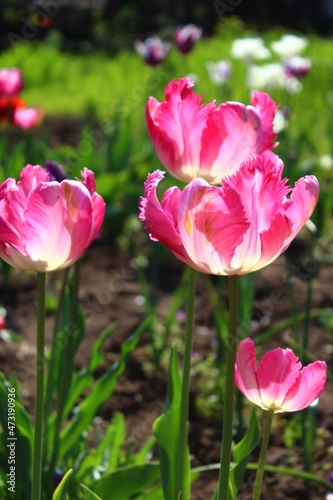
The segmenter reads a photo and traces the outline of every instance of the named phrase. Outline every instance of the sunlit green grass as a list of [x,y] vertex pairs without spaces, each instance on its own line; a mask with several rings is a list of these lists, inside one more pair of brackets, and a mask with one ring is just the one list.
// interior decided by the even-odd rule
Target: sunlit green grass
[[[134,50],[121,52],[112,57],[102,53],[75,54],[62,52],[51,46],[31,41],[15,45],[9,50],[0,54],[0,66],[18,66],[22,68],[25,84],[23,95],[29,105],[41,106],[48,115],[75,115],[80,116],[92,113],[101,120],[111,116],[116,102],[120,100],[126,103],[126,109],[138,117],[143,114],[143,106],[148,96],[153,94],[160,99],[163,95],[163,87],[172,79],[191,74],[197,75],[197,91],[203,94],[205,102],[214,99],[218,101],[226,99],[249,102],[250,92],[245,83],[246,67],[241,61],[232,60],[232,75],[228,87],[221,90],[209,81],[205,63],[210,60],[230,59],[230,51],[232,40],[244,34],[236,24],[233,35],[227,24],[225,30],[222,23],[217,34],[210,38],[203,38],[188,56],[184,57],[173,47],[165,63],[155,70],[147,67]],[[324,39],[311,35],[304,55],[312,59],[313,67],[307,78],[303,80],[303,90],[298,94],[291,96],[279,91],[270,91],[273,98],[282,105],[292,106],[292,119],[291,128],[304,128],[312,127],[316,140],[323,141],[326,149],[329,145],[323,136],[326,132],[329,113],[333,107],[333,40]],[[268,43],[279,37],[280,33],[272,30],[262,36]]]
[[[240,37],[257,35],[236,20],[220,23],[212,37],[204,37],[189,55],[184,56],[173,46],[165,62],[155,70],[146,66],[134,49],[121,51],[117,55],[109,56],[105,52],[73,53],[62,51],[50,44],[31,41],[17,44],[0,54],[0,67],[18,66],[22,68],[25,84],[22,94],[28,105],[40,106],[47,116],[73,116],[82,117],[90,124],[92,118],[100,124],[100,128],[105,131],[123,119],[130,117],[132,135],[138,141],[147,140],[144,121],[144,109],[148,96],[152,95],[161,100],[165,86],[170,80],[192,74],[196,81],[196,92],[203,95],[203,102],[232,100],[250,103],[251,91],[246,84],[246,64],[239,60],[231,60],[230,51],[233,40]],[[324,39],[312,34],[307,34],[309,42],[303,54],[311,59],[313,66],[307,77],[302,80],[303,86],[301,92],[292,95],[280,90],[269,90],[270,95],[282,108],[287,107],[290,112],[287,130],[279,135],[280,145],[276,150],[285,162],[299,163],[311,157],[333,153],[333,43],[331,39]],[[209,79],[206,67],[208,61],[217,61],[228,58],[232,64],[232,73],[228,84],[223,87],[216,86]],[[268,47],[271,41],[279,39],[284,30],[276,29],[261,34]]]

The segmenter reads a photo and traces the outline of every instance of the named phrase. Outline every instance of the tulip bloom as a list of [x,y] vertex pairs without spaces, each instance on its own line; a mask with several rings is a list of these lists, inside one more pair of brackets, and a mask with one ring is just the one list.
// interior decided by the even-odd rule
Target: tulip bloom
[[278,157],[274,159],[263,155],[256,155],[246,159],[235,174],[222,180],[222,187],[212,186],[202,179],[194,179],[182,191],[176,186],[165,191],[161,205],[156,196],[157,185],[163,177],[163,172],[159,171],[149,174],[144,187],[145,191],[140,203],[140,217],[152,240],[159,241],[170,248],[177,258],[203,273],[218,275],[246,274],[264,267],[277,258],[289,245],[312,214],[319,196],[319,185],[315,176],[306,176],[297,181],[293,190],[286,185],[287,179],[281,179],[283,164]]
[[194,47],[201,37],[202,35],[202,28],[199,27],[193,24],[189,24],[184,26],[180,26],[176,29],[174,37],[174,41],[179,50],[184,54],[189,53]]
[[255,60],[261,60],[269,58],[271,54],[268,48],[264,44],[264,40],[258,37],[248,38],[236,39],[232,44],[230,55],[234,58],[243,60],[246,64],[250,64]]
[[259,66],[255,65],[251,65],[248,69],[247,78],[246,77],[248,88],[267,89],[271,90],[276,89],[281,89],[291,94],[294,94],[300,92],[302,88],[301,82],[289,72],[287,72],[285,66],[282,64],[277,62],[275,63],[271,63]]
[[217,62],[209,61],[206,64],[206,68],[211,82],[217,85],[224,85],[231,75],[231,65],[229,61],[225,60],[221,60]]
[[32,128],[40,124],[43,116],[43,112],[39,108],[35,107],[21,107],[14,110],[12,119],[13,125],[17,127],[17,128],[28,129]]
[[105,212],[105,203],[96,190],[93,172],[85,168],[82,174],[84,180],[65,180],[61,182],[51,181],[48,172],[40,166],[27,165],[21,172],[20,179],[16,184],[15,179],[8,179],[0,185],[0,257],[9,264],[22,269],[44,272],[62,269],[71,265],[84,253],[93,241],[101,228]]
[[24,100],[17,96],[11,97],[0,97],[0,123],[9,126],[13,126],[13,116],[16,111],[26,106]]
[[302,410],[312,404],[324,390],[327,377],[327,367],[324,361],[316,361],[303,368],[299,360],[291,349],[276,348],[265,354],[257,367],[254,342],[248,338],[241,341],[236,355],[235,376],[235,381],[239,389],[251,402],[265,410],[272,410],[276,413]]
[[0,97],[4,96],[11,97],[18,94],[22,91],[23,87],[23,79],[21,71],[19,68],[4,68],[0,70]]
[[201,106],[202,96],[196,95],[192,90],[193,82],[188,78],[183,78],[177,81],[170,82],[165,89],[165,101],[160,103],[154,97],[150,97],[146,106],[146,119],[148,134],[164,167],[176,178],[186,182],[199,177],[204,178],[209,182],[215,184],[220,182],[222,177],[234,173],[247,155],[258,154],[269,151],[277,144],[272,141],[277,135],[273,130],[273,122],[277,106],[267,93],[255,91],[252,93],[251,106],[235,102],[227,102],[216,107],[215,101]]
[[284,66],[287,76],[292,77],[298,78],[302,78],[306,76],[309,72],[312,66],[312,61],[308,58],[306,58],[296,55],[284,61]]
[[134,46],[137,52],[149,66],[155,67],[162,63],[166,57],[169,51],[171,46],[169,42],[163,42],[159,37],[155,36],[147,39],[143,41],[137,40],[134,42]]
[[283,60],[300,54],[305,48],[308,44],[308,40],[306,38],[297,36],[292,34],[284,34],[280,40],[272,42],[271,45],[272,50]]

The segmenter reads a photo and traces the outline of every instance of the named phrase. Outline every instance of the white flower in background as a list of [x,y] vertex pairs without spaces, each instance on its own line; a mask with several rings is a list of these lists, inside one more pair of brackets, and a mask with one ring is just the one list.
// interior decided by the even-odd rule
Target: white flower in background
[[206,63],[207,72],[211,82],[217,85],[223,85],[229,78],[231,74],[231,63],[226,60],[220,60],[222,61],[214,62],[210,61]]
[[273,122],[273,128],[274,132],[279,133],[287,127],[288,123],[288,122],[285,111],[278,108],[275,113],[275,116]]
[[284,34],[279,41],[275,41],[271,43],[271,47],[274,52],[282,59],[286,59],[297,55],[304,50],[308,43],[307,39],[305,38],[290,34]]
[[194,85],[198,83],[199,81],[199,76],[195,73],[189,73],[185,75],[184,78],[187,78],[192,81]]
[[263,40],[257,36],[253,38],[247,38],[239,39],[235,40],[232,44],[231,51],[231,56],[238,59],[241,59],[249,65],[253,60],[261,60],[269,58],[271,54],[270,50],[265,46]]
[[247,82],[248,88],[265,89],[283,89],[290,93],[296,93],[300,91],[302,87],[301,81],[294,77],[287,76],[283,65],[279,63],[271,63],[261,66],[253,65],[248,67]]
[[331,155],[327,154],[326,155],[322,155],[319,159],[319,166],[325,169],[332,169],[333,167],[333,158]]
[[296,55],[284,60],[284,65],[286,72],[288,76],[292,76],[296,78],[301,78],[307,75],[310,70],[312,66],[311,59]]

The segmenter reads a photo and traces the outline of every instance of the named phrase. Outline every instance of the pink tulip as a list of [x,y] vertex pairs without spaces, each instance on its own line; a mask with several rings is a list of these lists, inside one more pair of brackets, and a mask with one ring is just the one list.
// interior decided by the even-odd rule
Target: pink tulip
[[170,248],[177,258],[203,273],[218,275],[246,274],[264,267],[277,258],[289,245],[312,214],[319,196],[319,185],[315,176],[306,176],[297,181],[293,190],[286,185],[287,179],[282,179],[283,162],[277,157],[258,155],[246,158],[235,174],[222,180],[222,187],[212,186],[202,179],[194,179],[182,191],[177,187],[172,187],[165,192],[161,203],[157,200],[156,189],[164,173],[159,171],[149,174],[144,187],[144,195],[140,202],[140,217],[152,240],[159,241]]
[[274,410],[274,414],[286,411],[296,411],[301,410],[309,406],[317,399],[324,389],[327,377],[327,367],[324,361],[315,361],[304,368],[291,349],[276,348],[266,353],[256,368],[256,357],[254,343],[249,337],[240,342],[236,356],[235,381],[241,392],[253,403],[266,410]]
[[146,106],[146,119],[148,134],[164,167],[176,178],[187,182],[196,178],[201,177],[214,184],[219,183],[223,177],[234,173],[246,156],[270,151],[277,143],[272,142],[277,135],[273,129],[273,123],[277,106],[267,93],[257,91],[253,92],[250,106],[235,102],[228,102],[221,104],[217,107],[215,101],[205,105],[201,104],[202,96],[196,95],[192,90],[193,82],[188,78],[183,78],[177,81],[170,82],[165,89],[165,101],[159,102],[154,97],[150,97]]
[[16,185],[15,179],[8,179],[0,185],[0,257],[11,265],[23,269],[43,272],[63,269],[74,263],[87,249],[94,240],[100,229],[103,222],[105,211],[105,204],[101,196],[96,193],[96,189],[93,172],[85,168],[82,174],[84,180],[65,180],[61,182],[51,181],[48,172],[39,166],[26,165],[21,172],[20,179]]
[[15,126],[19,128],[25,129],[29,129],[34,127],[40,124],[41,120],[42,120],[43,114],[42,110],[36,107],[21,107],[14,110],[13,113],[12,121]]
[[191,51],[202,36],[202,28],[199,27],[193,24],[189,24],[187,25],[178,27],[175,32],[174,39],[175,43],[178,48],[183,54],[187,54]]
[[23,80],[21,70],[18,68],[4,68],[0,70],[0,96],[13,96],[18,94],[22,91],[23,87]]

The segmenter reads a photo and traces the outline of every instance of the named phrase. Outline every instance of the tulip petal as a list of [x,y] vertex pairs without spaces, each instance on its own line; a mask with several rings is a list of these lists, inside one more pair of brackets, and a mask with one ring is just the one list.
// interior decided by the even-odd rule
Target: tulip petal
[[201,134],[206,125],[206,121],[207,117],[215,107],[215,102],[210,103],[205,105],[201,105],[202,96],[198,96],[192,92],[191,88],[193,84],[190,79],[184,78],[177,81],[173,81],[169,83],[165,90],[166,101],[160,103],[153,97],[149,98],[146,108],[146,117],[148,133],[163,164],[175,177],[185,181],[184,175],[181,174],[180,167],[193,169],[199,168],[200,164]]
[[100,230],[104,220],[105,214],[105,209],[106,205],[103,199],[96,191],[96,185],[94,177],[94,173],[90,170],[84,167],[82,174],[83,179],[82,183],[86,186],[91,196],[93,210],[92,211],[93,222],[91,226],[90,242],[88,246],[93,241],[97,234]]
[[257,368],[257,379],[261,397],[262,407],[269,409],[276,409],[280,408],[285,396],[294,383],[298,375],[302,365],[291,349],[276,348],[264,355]]
[[[239,270],[239,274],[243,274],[264,266],[273,255],[278,256],[281,252],[281,247],[284,242],[284,237],[290,235],[290,228],[286,219],[278,215],[282,208],[284,200],[290,189],[285,185],[287,180],[281,180],[282,162],[265,155],[255,155],[247,158],[242,164],[238,172],[232,176],[223,180],[222,189],[227,186],[240,194],[247,219],[250,223],[249,228],[241,245],[235,250],[235,254],[231,263],[232,267]],[[260,234],[272,227],[271,234],[275,231],[277,222],[284,223],[277,237],[270,242],[266,237],[265,244],[269,251],[267,256],[264,254]],[[271,249],[274,242],[274,251]]]
[[274,131],[273,125],[276,112],[279,107],[267,93],[265,92],[255,90],[252,92],[251,103],[260,113],[261,125],[262,129],[261,142],[260,146],[261,150],[270,149],[278,145],[278,142],[273,142],[277,135]]
[[234,270],[230,265],[236,247],[240,245],[248,228],[249,224],[245,217],[241,199],[239,193],[232,189],[225,189],[222,196],[221,189],[210,185],[201,178],[190,182],[185,188],[181,196],[178,215],[180,235],[187,253],[192,261],[198,265],[202,272],[213,274],[233,274]]
[[304,409],[313,403],[321,393],[325,386],[327,378],[327,366],[325,362],[321,361],[316,361],[303,368],[298,379],[295,383],[289,390],[281,406],[281,411],[295,411]]
[[300,179],[296,182],[290,198],[291,203],[287,205],[285,212],[293,226],[293,234],[291,239],[295,236],[311,216],[316,206],[319,196],[320,189],[318,180],[312,174]]
[[180,193],[179,188],[172,188],[166,191],[163,197],[162,207],[156,195],[156,190],[159,183],[164,178],[164,173],[160,171],[156,171],[148,175],[147,179],[144,185],[144,197],[141,197],[139,207],[140,211],[139,218],[142,221],[152,240],[159,241],[164,244],[177,254],[185,257],[186,253],[178,231],[178,223],[175,217],[175,213]]
[[[230,175],[237,171],[241,163],[248,155],[252,154],[261,153],[262,149],[257,146],[258,138],[258,129],[260,133],[260,117],[258,112],[253,107],[234,102],[228,102],[220,105],[207,121],[207,127],[204,131],[202,139],[201,163],[211,170],[210,174],[212,179],[216,182],[226,175]],[[214,126],[208,126],[212,123]]]
[[[90,234],[92,206],[90,198],[85,187],[75,181],[65,181],[60,184],[56,182],[44,183],[37,186],[31,193],[25,222],[22,228],[22,238],[25,244],[25,252],[36,265],[38,271],[50,271],[61,267],[65,267],[76,260],[83,252]],[[48,205],[49,209],[45,209]]]
[[240,390],[250,401],[259,406],[262,406],[261,398],[256,376],[256,356],[254,342],[249,337],[240,342],[236,355],[235,376],[235,380],[236,384]]

